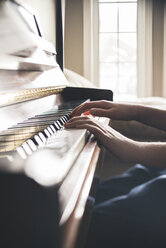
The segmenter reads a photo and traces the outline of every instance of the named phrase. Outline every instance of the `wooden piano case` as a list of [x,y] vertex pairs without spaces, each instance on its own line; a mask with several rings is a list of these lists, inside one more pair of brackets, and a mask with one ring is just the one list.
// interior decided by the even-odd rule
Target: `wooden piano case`
[[[43,51],[39,53],[41,56],[30,56],[26,57],[18,55],[0,54],[0,173],[0,247],[31,248],[43,248],[47,247],[52,248],[66,248],[83,247],[87,232],[88,224],[95,199],[95,193],[96,185],[99,180],[99,167],[100,169],[103,154],[94,137],[82,129],[81,137],[76,130],[67,131],[63,129],[63,125],[69,116],[66,112],[67,106],[77,106],[79,101],[84,99],[95,100],[103,99],[110,100],[114,99],[112,91],[99,89],[93,89],[74,87],[69,87],[61,69],[53,57],[54,53],[54,48],[40,37],[38,41],[40,44],[40,50],[43,46],[47,51],[42,58]],[[69,140],[75,136],[79,138],[79,142],[76,141],[71,148]],[[4,1],[0,6],[0,12],[7,5],[11,1]],[[34,35],[27,33],[27,37],[31,37],[34,42]],[[105,123],[108,124],[108,120],[104,119]],[[65,152],[66,145],[68,148],[67,152]],[[51,49],[48,57],[48,50]],[[65,116],[62,110],[65,109]],[[61,143],[63,139],[66,143]]]

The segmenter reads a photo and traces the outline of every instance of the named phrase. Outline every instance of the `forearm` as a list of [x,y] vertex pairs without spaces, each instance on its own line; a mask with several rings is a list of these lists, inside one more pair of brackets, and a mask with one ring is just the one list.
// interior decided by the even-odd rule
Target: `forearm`
[[164,142],[151,142],[153,143],[147,142],[135,142],[135,150],[136,152],[131,155],[131,159],[133,162],[142,164],[154,167],[165,168],[166,168],[166,143]]
[[166,142],[143,142],[135,141],[124,136],[112,129],[111,132],[112,134],[107,143],[106,147],[118,157],[122,160],[126,162],[134,163],[134,164],[138,163],[153,167],[166,168]]
[[146,165],[157,167],[162,167],[166,168],[166,142],[151,142],[153,143],[135,141],[128,138],[118,132],[109,126],[105,126],[94,118],[89,118],[85,116],[77,116],[72,118],[67,122],[65,123],[65,127],[68,128],[86,129],[96,136],[96,137],[101,143],[101,144],[111,152],[124,161],[128,162],[145,164]]
[[154,108],[147,106],[139,105],[135,105],[133,108],[134,111],[133,112],[135,111],[135,114],[133,113],[134,118],[133,119],[147,125],[166,131],[166,110],[162,110],[160,109]]
[[119,140],[117,141],[119,144],[113,148],[112,147],[112,152],[125,162],[128,162],[136,164],[137,163],[149,166],[161,168],[166,168],[166,143],[164,142],[141,142],[135,141],[125,138],[124,142],[125,143],[120,145]]

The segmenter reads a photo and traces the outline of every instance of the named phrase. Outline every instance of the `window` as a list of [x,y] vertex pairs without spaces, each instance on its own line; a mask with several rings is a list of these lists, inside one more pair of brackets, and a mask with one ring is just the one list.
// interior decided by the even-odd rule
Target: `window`
[[137,91],[137,2],[130,0],[126,1],[122,0],[121,1],[99,0],[99,72],[99,81],[100,87],[104,88],[108,88],[114,91],[114,96],[120,99],[136,97]]

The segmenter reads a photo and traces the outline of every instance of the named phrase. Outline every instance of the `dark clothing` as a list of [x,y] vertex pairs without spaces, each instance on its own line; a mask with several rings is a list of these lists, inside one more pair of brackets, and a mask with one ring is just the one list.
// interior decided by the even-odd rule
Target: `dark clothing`
[[113,248],[145,248],[149,248],[153,247],[158,248],[166,247],[166,170],[147,167],[140,165],[136,165],[120,176],[115,177],[100,184],[97,195],[89,232],[87,246],[89,248],[99,248],[97,247],[106,248],[108,247]]

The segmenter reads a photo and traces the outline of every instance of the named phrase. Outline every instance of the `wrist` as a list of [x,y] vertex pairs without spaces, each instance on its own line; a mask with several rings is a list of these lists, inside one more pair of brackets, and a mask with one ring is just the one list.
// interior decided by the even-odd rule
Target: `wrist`
[[113,153],[119,157],[122,161],[130,163],[138,163],[138,162],[140,158],[140,151],[141,153],[140,146],[140,142],[135,141],[126,137],[121,135],[122,137],[119,139],[117,139],[113,142],[111,142],[113,145],[112,149],[111,149]]

